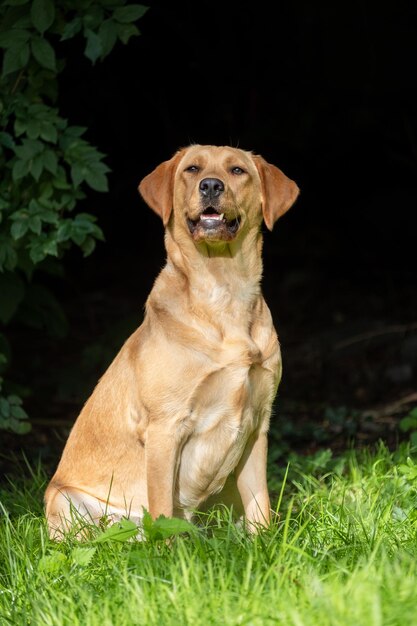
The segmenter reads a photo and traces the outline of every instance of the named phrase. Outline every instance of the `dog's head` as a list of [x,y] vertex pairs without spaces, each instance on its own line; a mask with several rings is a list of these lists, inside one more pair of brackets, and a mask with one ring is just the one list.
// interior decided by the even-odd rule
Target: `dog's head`
[[247,151],[227,146],[193,145],[178,151],[170,160],[164,162],[140,182],[139,190],[146,203],[161,217],[165,226],[169,223],[172,213],[195,242],[219,243],[231,241],[249,227],[259,227],[263,218],[268,229],[272,230],[274,224],[291,206],[295,201],[299,192],[297,185],[275,166],[268,163],[260,156]]

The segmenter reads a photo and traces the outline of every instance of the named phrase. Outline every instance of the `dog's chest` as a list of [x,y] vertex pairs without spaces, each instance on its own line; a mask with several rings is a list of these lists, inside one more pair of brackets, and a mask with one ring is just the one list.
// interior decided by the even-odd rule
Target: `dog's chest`
[[[259,349],[254,350],[253,341],[246,345],[243,354],[238,354],[238,344],[234,355],[229,345],[227,352],[229,361],[203,376],[194,391],[189,409],[189,417],[184,425],[190,434],[182,450],[179,472],[178,487],[178,498],[181,506],[196,506],[212,494],[221,490],[227,477],[237,466],[249,437],[260,425],[260,421],[269,419],[270,400],[273,386],[273,376],[259,364]],[[251,351],[256,353],[256,358],[250,355]]]

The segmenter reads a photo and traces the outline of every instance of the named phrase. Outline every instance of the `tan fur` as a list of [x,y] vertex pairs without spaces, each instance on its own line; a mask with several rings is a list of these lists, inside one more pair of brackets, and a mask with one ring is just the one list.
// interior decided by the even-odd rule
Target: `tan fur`
[[[142,180],[139,189],[145,201],[164,220],[167,261],[148,297],[144,322],[125,343],[84,406],[70,434],[56,472],[46,490],[45,501],[50,533],[54,538],[71,527],[74,511],[96,522],[105,513],[115,520],[126,514],[138,521],[146,508],[155,519],[158,515],[191,517],[193,512],[218,501],[242,510],[250,528],[270,523],[270,507],[266,479],[267,437],[271,408],[281,374],[280,350],[271,315],[261,293],[262,218],[270,230],[276,220],[293,204],[299,189],[279,169],[248,151],[227,147],[193,145],[178,152]],[[208,178],[219,180],[225,185],[217,204],[227,223],[222,235],[207,235],[198,230],[192,233],[186,219],[198,220],[203,208],[199,182]],[[230,222],[238,216],[241,224],[235,236],[229,232]],[[193,164],[198,171],[186,169]]]

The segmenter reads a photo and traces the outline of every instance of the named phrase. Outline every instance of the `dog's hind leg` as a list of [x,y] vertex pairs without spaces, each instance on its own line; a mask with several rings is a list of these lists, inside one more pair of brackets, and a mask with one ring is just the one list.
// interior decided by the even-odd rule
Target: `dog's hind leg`
[[50,537],[55,540],[61,540],[72,528],[76,528],[76,537],[81,538],[86,536],[86,527],[92,524],[97,525],[104,517],[111,523],[119,521],[124,517],[128,517],[137,524],[143,516],[139,513],[130,511],[128,507],[124,509],[113,506],[108,502],[104,501],[76,488],[66,487],[59,489],[54,486],[50,486],[45,494],[46,508],[46,515]]

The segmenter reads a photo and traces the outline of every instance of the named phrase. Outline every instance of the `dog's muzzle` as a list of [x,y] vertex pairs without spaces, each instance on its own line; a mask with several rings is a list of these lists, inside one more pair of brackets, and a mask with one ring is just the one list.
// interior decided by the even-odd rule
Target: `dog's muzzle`
[[195,241],[229,241],[234,238],[239,228],[240,219],[237,215],[230,216],[230,208],[227,215],[222,209],[222,203],[224,206],[224,199],[222,202],[222,196],[225,191],[225,186],[222,180],[215,178],[205,178],[200,181],[198,189],[199,190],[201,211],[197,218],[187,217],[187,222],[190,233]]
[[220,241],[230,241],[234,238],[239,228],[240,222],[240,217],[227,220],[224,213],[220,213],[215,207],[209,206],[195,219],[187,218],[187,222],[189,230],[194,240],[199,241],[203,240]]

